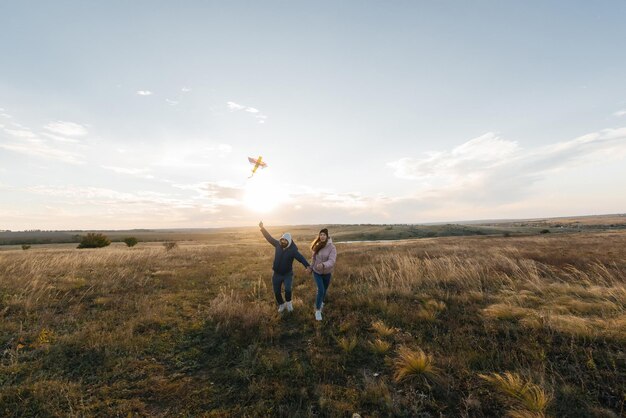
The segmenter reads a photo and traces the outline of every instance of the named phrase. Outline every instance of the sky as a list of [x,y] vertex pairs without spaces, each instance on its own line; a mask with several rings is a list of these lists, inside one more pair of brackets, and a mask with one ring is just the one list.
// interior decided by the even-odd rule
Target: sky
[[[0,1],[0,230],[59,229],[205,228],[264,224],[415,223],[626,213],[626,15],[625,1],[315,1],[14,1]],[[260,157],[269,165],[250,178],[249,157]]]

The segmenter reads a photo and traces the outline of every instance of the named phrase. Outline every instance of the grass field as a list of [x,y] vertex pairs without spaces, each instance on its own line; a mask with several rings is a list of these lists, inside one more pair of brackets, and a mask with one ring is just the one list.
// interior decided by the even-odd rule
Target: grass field
[[[117,244],[103,249],[77,250],[73,244],[0,251],[0,416],[38,416],[280,416],[285,417],[334,416],[467,417],[515,416],[624,417],[626,396],[626,235],[624,231],[501,237],[491,236],[447,237],[379,243],[338,243],[338,262],[320,324],[313,319],[314,283],[299,264],[295,263],[294,313],[277,314],[270,283],[272,249],[255,229],[243,235],[209,242],[180,242],[178,248],[167,252],[160,243],[142,243],[130,249]],[[304,255],[310,257],[302,230],[294,235]]]

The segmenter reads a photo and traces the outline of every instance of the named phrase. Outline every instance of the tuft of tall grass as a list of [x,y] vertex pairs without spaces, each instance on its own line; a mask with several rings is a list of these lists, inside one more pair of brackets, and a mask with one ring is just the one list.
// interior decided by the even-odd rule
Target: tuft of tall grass
[[420,349],[412,350],[407,347],[401,347],[396,357],[393,361],[393,365],[395,370],[394,379],[398,382],[415,378],[424,378],[428,380],[436,382],[441,376],[441,370],[434,365],[433,357],[425,353]]
[[387,326],[384,322],[379,320],[372,323],[371,328],[381,337],[388,337],[394,334],[395,333],[395,329]]
[[357,337],[354,335],[350,337],[341,337],[337,339],[338,346],[346,353],[350,353],[356,348],[358,341]]
[[378,338],[374,340],[369,342],[369,346],[371,351],[376,354],[384,354],[389,351],[391,347],[391,343],[385,341],[380,339],[381,338]]
[[506,320],[513,320],[525,318],[529,314],[530,310],[522,307],[516,306],[512,304],[508,303],[497,303],[486,307],[488,308],[482,309],[485,316],[497,319]]
[[552,400],[552,395],[541,387],[515,373],[507,372],[501,374],[493,373],[488,375],[480,374],[479,377],[491,384],[500,392],[506,395],[513,404],[513,408],[509,413],[510,416],[519,418],[528,417],[545,417],[546,410]]
[[446,309],[446,305],[443,301],[430,300],[426,301],[416,314],[416,318],[428,321],[433,321],[437,318],[440,313]]

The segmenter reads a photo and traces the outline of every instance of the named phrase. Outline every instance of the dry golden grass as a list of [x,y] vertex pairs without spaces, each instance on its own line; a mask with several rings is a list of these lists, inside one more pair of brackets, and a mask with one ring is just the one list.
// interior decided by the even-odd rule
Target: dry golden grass
[[375,378],[365,377],[364,385],[364,389],[360,397],[363,404],[375,406],[392,415],[393,409],[393,402],[392,391],[389,386],[384,380]]
[[369,346],[371,351],[376,354],[384,354],[389,351],[391,347],[391,343],[385,341],[378,338],[368,343]]
[[371,326],[372,328],[379,336],[384,337],[388,337],[394,334],[395,332],[394,328],[389,327],[382,321],[378,320],[378,321],[373,322]]
[[423,305],[417,312],[415,316],[419,319],[429,321],[434,321],[439,315],[442,312],[447,308],[444,302],[433,300],[427,300]]
[[207,311],[208,316],[216,325],[217,330],[222,328],[228,330],[237,329],[245,332],[256,331],[264,333],[271,329],[278,319],[274,312],[273,306],[263,303],[246,301],[242,300],[236,292],[232,289],[222,289],[218,295],[211,301]]
[[541,387],[529,381],[524,379],[515,373],[506,372],[501,374],[494,373],[489,375],[480,374],[479,376],[484,380],[490,383],[500,392],[506,395],[513,401],[514,409],[509,411],[509,415],[513,417],[545,417],[546,410],[549,404],[552,400],[552,395]]
[[[580,337],[596,337],[607,336],[626,341],[626,330],[623,325],[626,314],[626,297],[624,284],[619,285],[619,278],[613,276],[607,281],[608,275],[601,269],[602,274],[595,276],[586,273],[584,281],[579,279],[574,285],[569,277],[568,282],[552,282],[548,277],[540,284],[517,283],[517,291],[502,290],[498,295],[499,302],[487,306],[483,311],[486,317],[504,320],[519,320],[521,324],[534,328],[543,328]],[[598,278],[605,280],[606,286],[597,285]],[[574,270],[571,266],[565,273],[570,277]],[[581,276],[576,269],[576,275]]]
[[[592,417],[595,411],[623,412],[626,375],[623,345],[626,340],[626,232],[526,237],[477,237],[428,239],[390,243],[338,244],[339,260],[329,292],[322,327],[312,317],[316,286],[300,265],[295,265],[293,314],[277,315],[271,288],[271,249],[257,234],[228,245],[180,242],[176,251],[166,251],[160,243],[81,250],[62,246],[0,252],[0,415],[21,416],[93,416],[201,416],[210,410],[216,416],[341,416],[358,411],[371,416],[463,415],[465,409],[476,416],[567,416],[578,412]],[[553,401],[550,392],[516,375],[493,375],[500,370],[515,370],[559,383]],[[488,377],[493,387],[510,385],[506,405],[484,390],[479,374]],[[387,364],[381,355],[396,346],[403,346]],[[422,378],[437,385],[410,385],[405,380]]]
[[530,314],[533,312],[532,310],[509,304],[505,303],[498,303],[489,306],[482,311],[488,317],[497,319],[510,320],[526,318]]
[[393,378],[398,382],[418,378],[423,378],[432,381],[437,381],[441,376],[441,370],[434,365],[433,357],[425,353],[419,348],[415,350],[406,347],[402,347],[398,350],[396,358],[393,361],[395,373]]
[[337,343],[340,348],[346,353],[351,353],[356,347],[358,343],[358,339],[354,334],[353,336],[347,337],[340,337],[337,339]]

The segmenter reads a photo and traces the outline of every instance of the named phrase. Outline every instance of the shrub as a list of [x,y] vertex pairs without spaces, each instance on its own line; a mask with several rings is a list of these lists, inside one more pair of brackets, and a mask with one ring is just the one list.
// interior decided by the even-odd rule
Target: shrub
[[546,234],[551,232],[547,229],[544,229],[540,231],[540,234]]
[[171,242],[165,242],[164,241],[163,246],[167,252],[174,249],[178,247],[177,243],[175,242]]
[[23,250],[27,250],[31,248],[31,245],[23,244],[22,243],[21,247]]
[[106,236],[100,233],[88,233],[87,235],[82,237],[81,241],[77,248],[81,249],[84,248],[99,248],[108,246],[111,242]]
[[131,247],[135,246],[138,242],[137,238],[133,237],[126,237],[128,238],[124,238],[123,241],[127,246],[127,247]]

